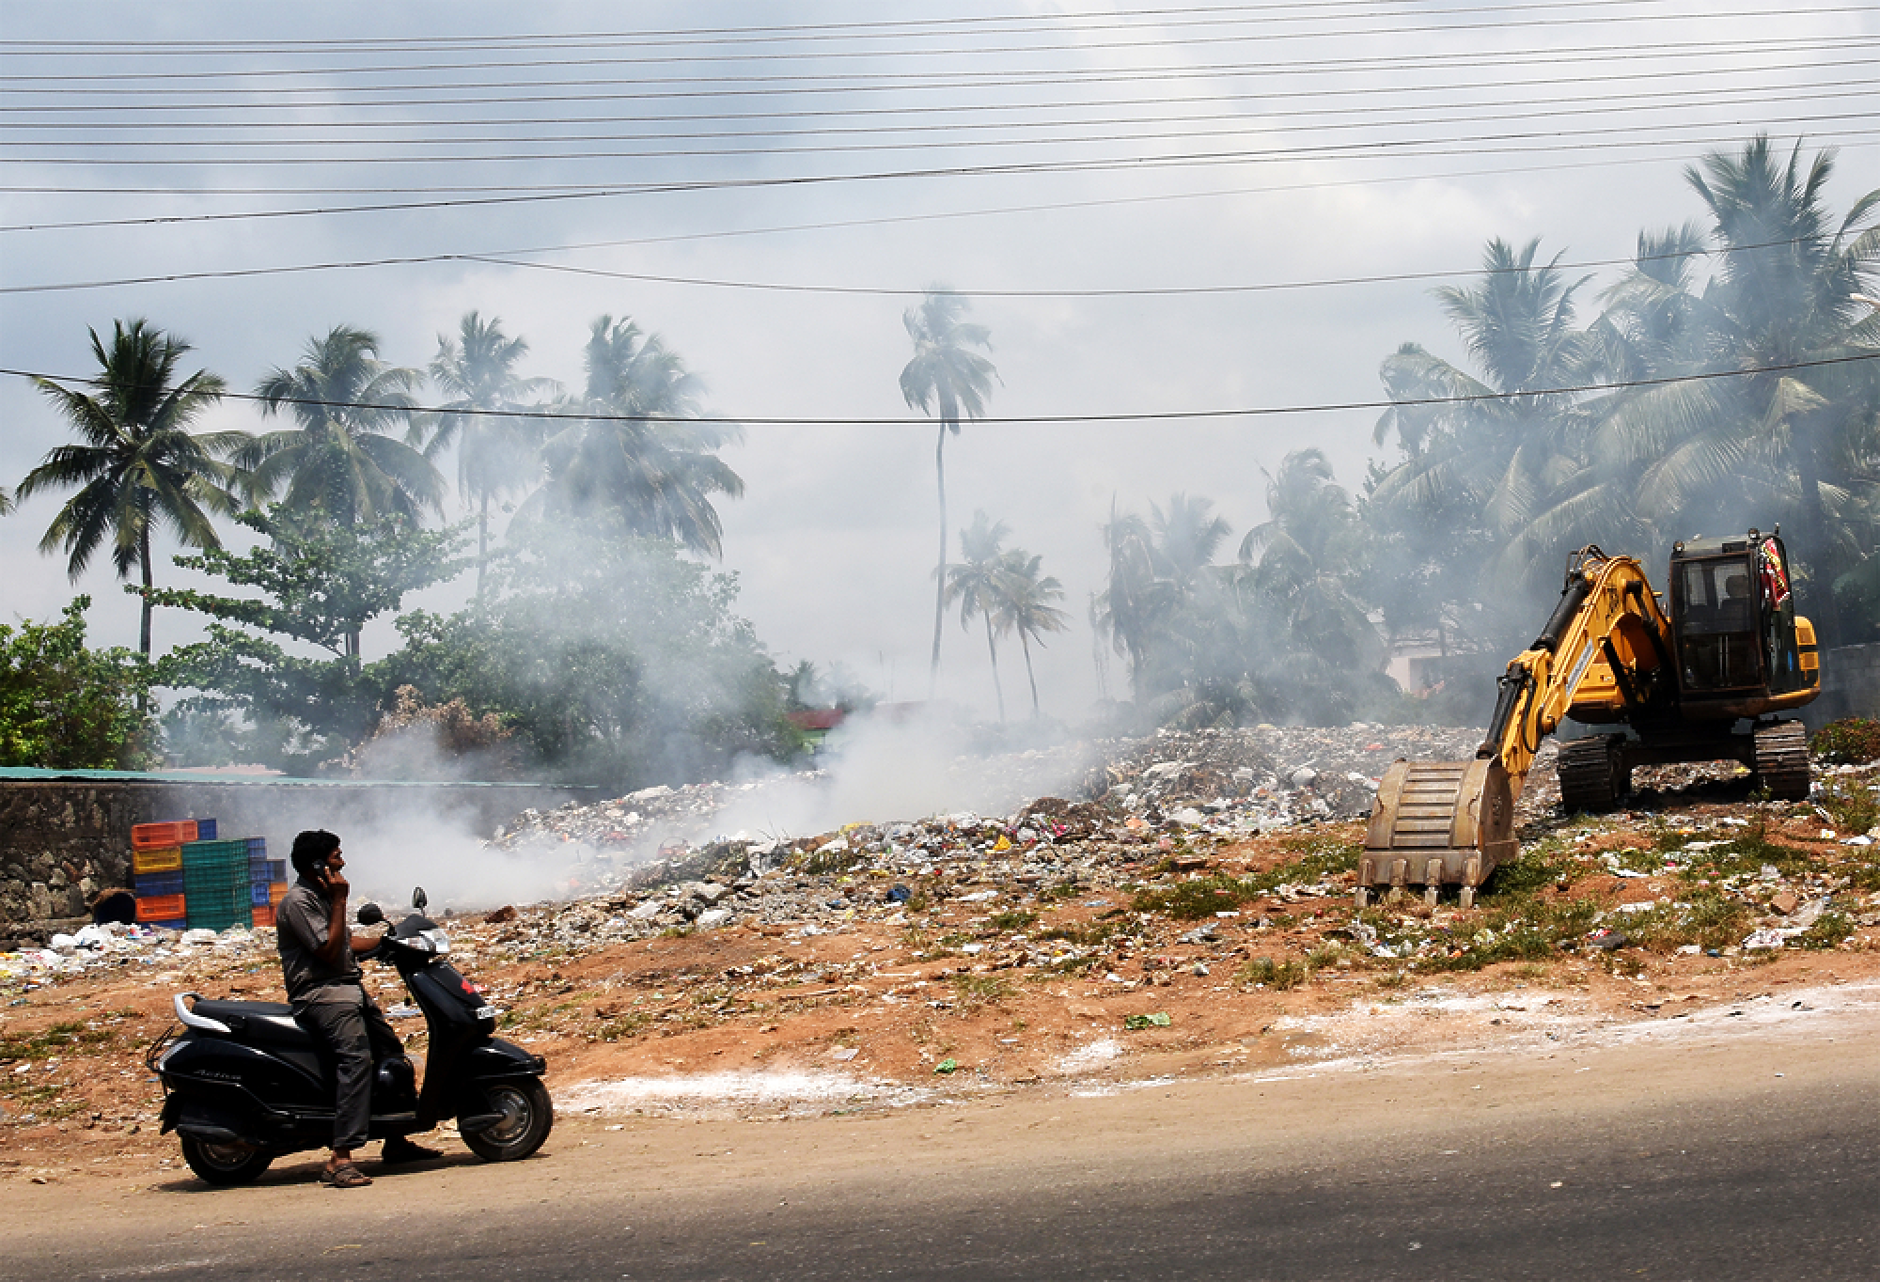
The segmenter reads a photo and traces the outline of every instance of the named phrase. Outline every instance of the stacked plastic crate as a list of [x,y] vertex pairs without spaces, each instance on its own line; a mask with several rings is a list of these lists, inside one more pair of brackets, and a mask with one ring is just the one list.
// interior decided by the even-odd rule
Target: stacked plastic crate
[[286,860],[268,860],[265,838],[246,838],[252,923],[256,927],[275,925],[275,909],[288,888],[286,880]]
[[136,920],[147,925],[183,929],[186,925],[186,903],[182,843],[196,840],[200,826],[195,820],[138,824],[132,827],[132,880],[137,902]]
[[252,924],[248,846],[246,838],[228,840],[199,840],[184,844],[182,851],[188,926],[193,929],[225,930],[237,926],[246,928]]

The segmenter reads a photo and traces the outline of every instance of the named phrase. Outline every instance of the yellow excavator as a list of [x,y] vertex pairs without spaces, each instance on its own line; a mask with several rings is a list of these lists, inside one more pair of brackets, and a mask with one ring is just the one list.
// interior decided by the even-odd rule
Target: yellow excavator
[[1795,612],[1787,555],[1777,527],[1772,533],[1678,542],[1671,553],[1669,604],[1654,593],[1638,560],[1587,547],[1570,556],[1563,594],[1537,641],[1507,666],[1485,739],[1469,762],[1395,762],[1383,775],[1370,819],[1356,893],[1359,908],[1378,887],[1397,893],[1418,884],[1432,905],[1445,884],[1459,885],[1463,908],[1498,864],[1515,858],[1514,807],[1541,743],[1565,716],[1586,724],[1626,728],[1562,743],[1557,766],[1563,805],[1569,810],[1608,810],[1627,794],[1635,765],[1734,759],[1751,769],[1759,787],[1775,798],[1805,799],[1810,786],[1806,730],[1799,721],[1776,716],[1814,700],[1821,686],[1814,626]]

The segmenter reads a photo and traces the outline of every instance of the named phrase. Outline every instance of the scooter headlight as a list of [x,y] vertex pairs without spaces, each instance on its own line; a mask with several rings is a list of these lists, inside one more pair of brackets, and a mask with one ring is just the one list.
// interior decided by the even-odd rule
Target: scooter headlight
[[451,951],[448,937],[442,929],[432,929],[421,932],[421,937],[426,940],[429,946],[428,951],[438,956],[448,955]]

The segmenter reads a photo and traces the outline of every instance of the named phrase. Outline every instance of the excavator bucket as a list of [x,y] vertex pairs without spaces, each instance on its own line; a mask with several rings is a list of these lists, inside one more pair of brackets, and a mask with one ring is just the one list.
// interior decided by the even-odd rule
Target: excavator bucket
[[1370,820],[1355,893],[1358,906],[1363,908],[1375,887],[1400,895],[1408,885],[1422,885],[1426,901],[1434,904],[1443,884],[1459,884],[1462,907],[1472,906],[1475,890],[1501,862],[1512,859],[1518,851],[1513,834],[1513,791],[1509,775],[1497,759],[1479,758],[1460,762],[1396,762],[1384,773]]

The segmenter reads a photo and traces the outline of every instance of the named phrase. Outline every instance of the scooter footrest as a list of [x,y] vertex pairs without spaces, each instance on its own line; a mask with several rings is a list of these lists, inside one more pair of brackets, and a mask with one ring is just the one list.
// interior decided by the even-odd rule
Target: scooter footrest
[[504,1121],[504,1115],[500,1113],[461,1116],[455,1121],[459,1133],[476,1133],[490,1128]]
[[410,1111],[404,1112],[375,1114],[371,1118],[371,1123],[375,1126],[402,1126],[415,1125],[417,1120],[417,1113]]

